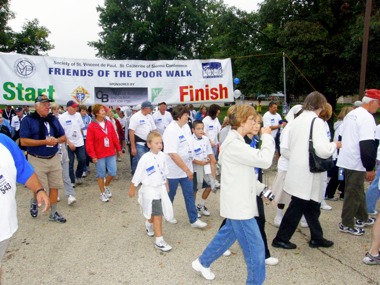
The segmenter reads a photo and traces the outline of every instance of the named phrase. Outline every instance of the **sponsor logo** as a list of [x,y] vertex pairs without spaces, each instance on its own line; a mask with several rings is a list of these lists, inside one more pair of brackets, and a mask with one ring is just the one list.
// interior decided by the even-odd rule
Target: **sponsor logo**
[[83,104],[90,96],[89,92],[83,87],[82,86],[78,86],[77,88],[73,90],[72,94],[72,98],[80,104]]
[[202,74],[203,78],[222,78],[223,76],[223,71],[222,66],[220,62],[209,62],[207,63],[202,63]]
[[31,60],[24,58],[20,58],[22,59],[18,59],[15,63],[14,68],[15,73],[20,77],[27,78],[32,77],[36,71],[36,66]]

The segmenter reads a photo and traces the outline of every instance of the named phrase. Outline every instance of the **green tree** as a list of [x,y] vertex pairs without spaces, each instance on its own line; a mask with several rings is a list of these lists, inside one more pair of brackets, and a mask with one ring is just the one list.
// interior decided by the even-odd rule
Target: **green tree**
[[9,9],[9,0],[0,0],[0,52],[14,52],[23,54],[36,55],[41,55],[54,48],[54,47],[47,39],[50,32],[46,27],[39,26],[39,22],[37,19],[31,20],[27,20],[23,26],[21,32],[18,33],[13,31],[8,25],[8,21],[15,17],[14,13]]
[[111,0],[106,0],[103,7],[98,6],[97,10],[100,14],[99,19],[99,23],[103,30],[99,34],[100,40],[88,43],[97,49],[97,56],[109,59],[139,59],[146,60],[169,59],[189,59],[202,57],[202,53],[206,51],[205,46],[209,36],[209,13],[219,3],[214,0],[133,0],[129,1]]

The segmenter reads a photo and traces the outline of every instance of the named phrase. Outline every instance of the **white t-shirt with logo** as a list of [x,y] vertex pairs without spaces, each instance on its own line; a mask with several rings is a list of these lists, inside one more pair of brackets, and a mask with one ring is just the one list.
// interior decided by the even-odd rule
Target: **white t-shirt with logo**
[[84,145],[84,141],[82,133],[82,128],[86,127],[85,126],[82,119],[82,116],[77,111],[74,115],[70,115],[66,110],[66,112],[59,116],[59,120],[65,132],[65,134],[68,140],[76,147],[80,147]]
[[15,131],[19,131],[20,129],[22,119],[26,116],[24,114],[21,119],[16,115],[17,116],[13,116],[11,120],[11,126]]
[[204,125],[204,131],[208,138],[215,144],[219,143],[218,139],[218,135],[221,130],[221,126],[219,121],[218,118],[213,119],[209,116],[206,116],[202,121]]
[[374,118],[366,109],[360,107],[348,113],[344,119],[341,133],[342,137],[342,147],[340,150],[336,166],[352,170],[361,171],[366,171],[362,163],[360,151],[359,141],[371,140],[375,140],[375,134],[376,126]]
[[192,136],[193,142],[193,147],[194,159],[201,161],[203,161],[207,159],[208,155],[212,154],[213,156],[213,152],[209,138],[207,136],[203,136],[200,138],[196,137],[194,133]]
[[163,134],[165,129],[173,120],[172,115],[167,111],[166,110],[163,116],[160,111],[156,111],[152,116],[154,120],[155,125],[157,129],[160,134]]
[[[279,121],[282,119],[280,115],[277,113],[273,114],[268,111],[264,114],[263,119],[263,126],[266,127],[275,126],[279,125]],[[273,138],[275,138],[279,130],[280,129],[276,129],[271,132]]]
[[[174,153],[178,154],[183,161],[192,173],[193,171],[193,166],[192,162],[194,157],[193,152],[192,137],[190,128],[188,124],[185,124],[181,129],[176,121],[172,121],[165,130],[163,135],[164,151],[167,154]],[[171,156],[167,155],[167,161],[168,173],[167,178],[171,179],[179,178],[183,178],[187,177],[186,173],[180,168],[175,163],[170,157]]]
[[153,120],[152,115],[148,114],[149,115],[143,115],[140,110],[138,112],[131,116],[129,123],[129,129],[133,130],[135,134],[136,135],[141,138],[141,139],[146,140],[149,133],[154,130],[156,129],[156,127]]

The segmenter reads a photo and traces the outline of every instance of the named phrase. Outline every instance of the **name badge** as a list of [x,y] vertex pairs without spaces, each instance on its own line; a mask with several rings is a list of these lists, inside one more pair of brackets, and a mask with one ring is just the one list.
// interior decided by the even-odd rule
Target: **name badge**
[[146,170],[148,176],[149,176],[155,173],[156,171],[154,167],[155,166],[150,166],[152,167],[148,167]]
[[145,124],[145,120],[140,120],[139,123],[140,125],[144,125]]
[[70,120],[69,120],[65,122],[67,126],[68,125],[72,125],[72,121]]
[[105,147],[109,147],[109,140],[107,136],[105,139],[104,137],[104,145]]
[[186,139],[184,135],[180,135],[182,136],[179,136],[179,142],[181,143],[186,141]]
[[202,152],[201,148],[196,149],[194,151],[195,155],[198,155],[202,153]]

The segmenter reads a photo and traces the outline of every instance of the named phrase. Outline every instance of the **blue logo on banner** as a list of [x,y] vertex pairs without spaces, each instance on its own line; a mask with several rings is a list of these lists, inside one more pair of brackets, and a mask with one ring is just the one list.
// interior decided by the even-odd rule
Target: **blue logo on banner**
[[223,77],[223,71],[222,66],[220,62],[209,62],[207,63],[202,63],[202,72],[203,78],[219,78]]

